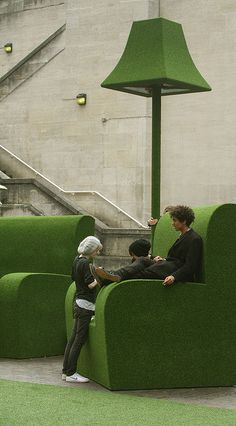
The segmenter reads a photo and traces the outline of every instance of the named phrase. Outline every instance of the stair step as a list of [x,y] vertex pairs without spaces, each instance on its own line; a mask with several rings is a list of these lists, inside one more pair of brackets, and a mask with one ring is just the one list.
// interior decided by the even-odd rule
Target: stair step
[[128,256],[99,256],[95,258],[94,265],[98,267],[102,266],[105,269],[109,271],[114,270],[116,270],[124,266],[126,266],[130,264],[131,260],[130,256],[126,257]]
[[150,229],[119,229],[109,228],[102,230],[102,233],[96,232],[96,236],[100,239],[103,245],[103,249],[102,254],[104,256],[123,258],[127,257],[129,258],[128,248],[132,242],[136,240],[141,238],[146,239],[150,241],[151,233]]
[[0,216],[44,216],[43,212],[37,209],[33,206],[29,204],[4,204],[0,205]]

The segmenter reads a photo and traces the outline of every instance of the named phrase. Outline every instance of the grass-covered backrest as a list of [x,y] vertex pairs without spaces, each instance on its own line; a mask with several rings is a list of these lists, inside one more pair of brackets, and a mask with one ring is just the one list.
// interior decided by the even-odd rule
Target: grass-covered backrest
[[[235,256],[236,227],[235,223],[236,213],[236,204],[226,204],[219,206],[208,206],[193,209],[195,214],[195,221],[191,226],[203,239],[202,269],[199,276],[199,281],[210,283],[214,278],[214,286],[218,283],[225,282],[226,276],[232,282],[232,274],[236,272],[235,269],[236,265]],[[153,254],[156,255],[166,256],[170,247],[178,237],[178,233],[171,226],[171,220],[168,213],[162,216],[156,227],[153,242]]]
[[216,208],[212,215],[208,225],[207,236],[205,247],[205,266],[206,282],[209,282],[214,287],[213,291],[217,288],[217,293],[225,298],[229,296],[231,303],[235,303],[236,287],[236,204],[226,204]]
[[1,255],[0,270],[0,277],[8,273],[21,272],[38,272],[43,273],[70,274],[72,261],[76,253],[76,249],[80,241],[90,234],[94,235],[94,218],[87,216],[69,216],[23,217],[4,217],[0,218],[0,251]]

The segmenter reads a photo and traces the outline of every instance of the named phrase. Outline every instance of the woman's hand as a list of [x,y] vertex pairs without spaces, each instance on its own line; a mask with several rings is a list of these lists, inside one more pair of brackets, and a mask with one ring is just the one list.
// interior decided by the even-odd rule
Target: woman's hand
[[160,256],[156,256],[156,258],[155,256],[153,260],[156,262],[160,262],[158,261],[166,260]]
[[158,219],[152,217],[148,220],[147,224],[148,222],[148,226],[153,226],[157,224],[158,220]]
[[163,282],[163,286],[168,286],[173,284],[175,280],[174,276],[170,275],[171,276],[167,276]]

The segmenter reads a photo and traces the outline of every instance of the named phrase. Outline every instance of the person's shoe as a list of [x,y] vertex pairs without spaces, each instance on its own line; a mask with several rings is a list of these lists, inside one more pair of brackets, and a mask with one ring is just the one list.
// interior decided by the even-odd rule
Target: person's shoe
[[109,272],[103,269],[99,268],[95,268],[95,272],[96,276],[97,276],[101,279],[102,278],[103,280],[107,280],[111,282],[117,282],[121,281],[121,277],[120,276]]
[[66,374],[64,373],[62,373],[62,380],[65,381],[66,379]]
[[74,373],[74,374],[70,376],[66,376],[66,382],[82,383],[89,382],[89,379],[83,376],[78,373]]

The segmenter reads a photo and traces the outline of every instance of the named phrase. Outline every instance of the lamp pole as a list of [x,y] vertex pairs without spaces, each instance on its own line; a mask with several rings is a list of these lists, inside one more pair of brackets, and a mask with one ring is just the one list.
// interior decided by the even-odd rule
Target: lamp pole
[[161,172],[161,87],[152,87],[152,177],[151,200],[151,213],[153,218],[159,219],[160,215],[160,186]]
[[149,91],[151,88],[152,94],[152,157],[151,164],[152,170],[151,175],[151,213],[153,217],[159,219],[160,215],[161,159],[161,95],[169,95],[207,91],[211,90],[210,86],[203,78],[195,66],[188,50],[181,25],[175,22],[160,17],[160,18],[138,21],[133,23],[125,49],[118,63],[113,70],[102,83],[102,87],[127,92],[133,94],[146,96],[150,95]]

